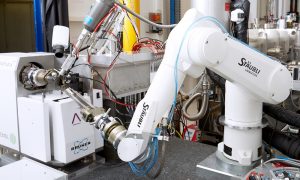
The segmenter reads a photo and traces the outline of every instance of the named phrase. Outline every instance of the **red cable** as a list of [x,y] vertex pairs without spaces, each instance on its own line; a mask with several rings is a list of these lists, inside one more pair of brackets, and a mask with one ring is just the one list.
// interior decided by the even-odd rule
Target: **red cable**
[[103,88],[104,88],[106,96],[108,96],[109,99],[113,102],[120,105],[128,107],[134,107],[135,105],[130,104],[126,104],[118,101],[110,97],[110,95],[109,95],[107,87],[105,86],[107,78],[110,72],[113,68],[113,67],[117,60],[117,58],[115,58],[115,59],[111,64],[109,67],[109,69],[108,69],[104,78]]
[[76,47],[77,46],[72,43],[72,45],[76,52],[75,54],[78,58],[79,54],[79,49]]
[[88,64],[91,64],[91,56],[92,55],[88,54]]
[[116,5],[109,11],[108,15],[107,13],[98,24],[93,32],[97,32],[100,27],[107,17],[115,10],[117,6]]
[[[116,61],[116,58],[111,64],[109,67],[109,69],[106,73],[106,75],[104,79],[103,87],[105,91],[106,97],[107,95],[109,99],[113,102],[120,105],[130,107],[134,106],[136,105],[127,104],[123,103],[111,98],[108,92],[108,90],[106,86],[105,87],[106,81],[106,80],[110,71],[112,70],[112,68]],[[97,32],[100,27],[105,20],[117,7],[116,5],[115,5],[103,19],[99,22],[94,31],[95,32]],[[109,32],[110,33],[114,35],[116,37],[113,33]],[[118,40],[120,44],[122,43]]]
[[104,31],[106,32],[113,36],[114,36],[114,37],[117,41],[121,49],[123,48],[122,44],[120,40],[115,34],[110,31]]
[[146,38],[148,39],[138,40],[133,46],[132,51],[137,52],[141,52],[139,51],[143,48],[147,48],[151,50],[152,52],[157,53],[160,51],[158,50],[163,50],[163,45],[160,43],[162,42],[156,41],[152,39]]

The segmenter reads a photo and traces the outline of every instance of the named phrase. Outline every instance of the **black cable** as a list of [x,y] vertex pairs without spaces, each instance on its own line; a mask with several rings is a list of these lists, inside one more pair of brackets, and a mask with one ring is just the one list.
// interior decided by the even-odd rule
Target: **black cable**
[[[176,121],[180,122],[181,124],[182,122],[183,128],[183,132],[184,132],[185,129],[188,135],[189,141],[191,140],[190,134],[188,132],[188,126],[183,122],[181,110],[182,108],[181,104],[180,103],[176,105],[180,107],[176,107],[175,110],[181,113],[178,113],[179,119],[176,120],[173,115],[173,120]],[[183,133],[183,136],[184,134],[183,138],[185,139],[185,134]]]
[[269,127],[267,127],[263,129],[263,140],[266,142],[271,142],[271,146],[272,146],[278,150],[285,155],[291,157],[289,158],[299,159],[300,157],[300,140],[298,137],[294,137],[288,136],[281,132],[276,131],[275,130],[271,141],[271,136],[273,132],[273,129]]
[[91,78],[80,76],[74,78],[81,79],[87,79],[88,80],[97,82],[101,84],[105,84],[104,83],[98,80]]
[[291,103],[296,110],[299,110],[300,109],[298,105],[296,105],[295,101],[294,103],[293,94],[293,90],[291,90],[290,95],[290,97]]
[[209,111],[204,123],[202,127],[203,132],[205,129],[205,127],[208,121],[210,114],[211,116],[211,111]]
[[270,139],[268,143],[269,143],[269,148],[270,150],[272,146],[271,146],[274,135],[275,132],[277,128],[278,121],[275,119],[276,123],[275,121],[275,128],[274,126],[273,131],[271,135]]
[[[117,44],[118,52],[121,52],[122,50],[122,44],[121,37],[119,37],[119,36],[114,34],[111,32],[106,30],[102,30],[102,32],[107,33],[108,33],[114,36],[114,37],[117,41]],[[114,40],[112,40],[107,38],[103,38],[101,39],[106,39],[112,41]],[[107,48],[111,51],[108,47]]]
[[263,108],[264,113],[265,113],[275,119],[283,123],[300,128],[300,115],[297,113],[290,110],[284,108],[278,105],[273,105],[264,103]]
[[[113,60],[108,68],[108,70],[111,70],[111,67],[115,64],[118,57],[120,56],[121,52],[120,50]],[[104,81],[106,87],[108,87],[109,90],[109,87],[104,80],[103,78],[103,82]],[[115,96],[114,97],[115,99],[119,99]],[[97,73],[99,73],[98,71]],[[106,86],[106,85],[107,85],[108,86]]]
[[76,57],[70,69],[68,69],[68,73],[73,69],[76,63],[79,58],[76,54]]
[[[104,86],[108,89],[115,99],[118,99],[114,92],[110,89],[108,85],[104,83],[104,81],[100,73],[94,69],[93,69],[99,76],[100,77],[102,81],[97,80],[92,78],[82,77],[77,77],[79,78],[86,79],[97,82],[101,84],[106,85]],[[74,68],[78,66],[85,65],[90,67],[90,68],[94,67],[88,64],[78,64],[73,67],[71,68]]]
[[117,114],[122,115],[120,116],[125,116],[131,118],[132,118],[132,115],[128,114],[127,114],[120,112],[120,111],[115,105],[115,107]]
[[88,45],[84,47],[79,50],[79,52],[81,52],[89,48],[91,46]]
[[72,69],[79,66],[88,66],[92,71],[96,72],[99,77],[100,77],[103,82],[104,80],[101,75],[95,68],[95,67],[89,64],[83,63],[82,64],[78,64],[73,67],[72,68]]

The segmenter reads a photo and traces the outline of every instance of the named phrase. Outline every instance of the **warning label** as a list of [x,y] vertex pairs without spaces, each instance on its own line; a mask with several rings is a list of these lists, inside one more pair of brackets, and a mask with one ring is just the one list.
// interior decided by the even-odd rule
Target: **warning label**
[[77,113],[75,113],[73,117],[72,123],[73,125],[77,125],[81,123],[81,119],[79,117]]

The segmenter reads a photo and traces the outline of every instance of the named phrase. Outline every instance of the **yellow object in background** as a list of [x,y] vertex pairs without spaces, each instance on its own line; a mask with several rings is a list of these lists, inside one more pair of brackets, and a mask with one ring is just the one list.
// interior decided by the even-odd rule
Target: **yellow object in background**
[[[134,44],[137,40],[136,34],[133,26],[128,17],[126,16],[124,20],[123,33],[123,51],[126,52],[131,52]],[[140,14],[140,0],[124,0],[125,3],[127,7],[139,14]],[[136,24],[137,30],[140,31],[140,21],[135,17],[130,14],[129,15],[132,21],[134,21]]]

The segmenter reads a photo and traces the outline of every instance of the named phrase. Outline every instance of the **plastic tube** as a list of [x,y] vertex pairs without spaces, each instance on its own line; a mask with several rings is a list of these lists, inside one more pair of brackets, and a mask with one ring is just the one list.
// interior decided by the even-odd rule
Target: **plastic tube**
[[[183,115],[188,119],[191,121],[196,121],[203,118],[204,117],[206,113],[208,108],[209,98],[208,91],[210,87],[210,83],[209,85],[206,69],[203,75],[202,89],[203,93],[199,93],[195,94],[192,98],[191,97],[183,107]],[[188,109],[190,105],[194,102],[194,100],[201,98],[199,97],[203,97],[201,105],[201,107],[198,113],[194,115],[190,115],[188,112]]]
[[[188,120],[192,121],[196,121],[203,118],[205,115],[207,111],[208,107],[208,95],[209,94],[205,93],[202,95],[201,93],[198,93],[193,96],[193,97],[189,99],[185,105],[183,107],[183,114]],[[201,98],[203,95],[202,103],[201,102],[201,107],[198,113],[194,115],[190,115],[187,111],[189,107],[194,101],[195,100]]]

